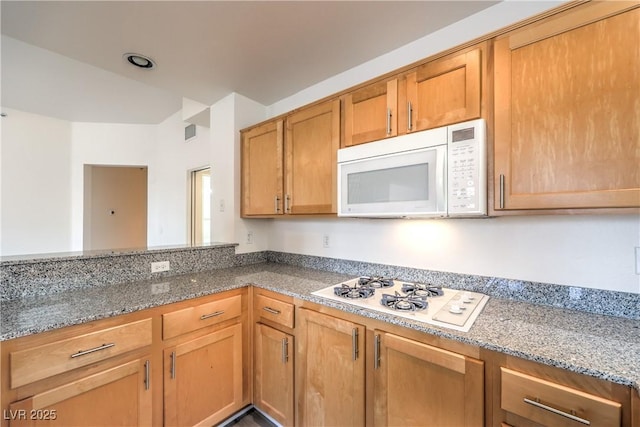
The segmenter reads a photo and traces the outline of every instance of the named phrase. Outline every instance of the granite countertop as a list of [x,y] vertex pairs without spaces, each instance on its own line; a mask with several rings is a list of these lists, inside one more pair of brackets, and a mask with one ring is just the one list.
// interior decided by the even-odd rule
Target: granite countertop
[[459,332],[364,309],[315,296],[310,293],[353,277],[348,275],[274,263],[262,263],[252,265],[122,284],[96,286],[88,289],[60,292],[56,294],[3,301],[0,307],[0,341],[96,320],[242,287],[249,284],[338,309],[428,333],[632,387],[640,392],[640,320],[600,315],[491,297],[484,309],[469,332]]

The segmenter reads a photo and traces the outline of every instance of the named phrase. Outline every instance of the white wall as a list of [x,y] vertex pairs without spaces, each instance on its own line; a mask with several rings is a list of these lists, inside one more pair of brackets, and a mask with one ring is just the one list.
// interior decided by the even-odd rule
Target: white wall
[[4,256],[33,253],[65,252],[71,250],[71,175],[70,144],[71,126],[69,122],[39,115],[3,108],[8,115],[2,119],[1,160],[1,187],[0,254]]
[[[634,247],[640,245],[640,221],[636,215],[565,215],[561,216],[536,216],[477,219],[415,220],[377,219],[277,220],[270,227],[270,250],[380,263],[440,271],[454,272],[566,285],[640,293],[640,276],[635,274]],[[324,234],[330,237],[330,248],[324,248],[322,244]]]
[[79,123],[71,123],[70,157],[71,163],[71,213],[72,227],[71,231],[72,245],[71,250],[78,251],[83,249],[84,171],[84,164],[112,166],[149,166],[148,173],[148,179],[151,183],[153,171],[149,161],[151,157],[156,137],[156,128],[152,125],[142,125],[99,123]]
[[[372,220],[350,219],[304,220],[277,220],[270,223],[269,246],[271,250],[382,263],[444,271],[492,276],[568,285],[640,293],[640,275],[636,275],[634,247],[640,246],[640,218],[636,215],[573,215],[569,216],[536,216],[482,219],[448,220]],[[555,6],[563,2],[540,2],[506,1],[466,19],[373,60],[335,76],[268,107],[269,117],[284,113],[362,82],[488,33]],[[322,236],[330,235],[330,248],[322,248]]]
[[3,256],[43,253],[81,251],[83,247],[83,170],[84,164],[148,166],[148,246],[180,245],[188,242],[187,224],[188,188],[188,175],[190,170],[211,165],[211,157],[209,129],[197,126],[197,138],[184,142],[184,124],[179,111],[158,125],[71,122],[14,110],[4,109],[10,115],[2,120],[2,206],[1,235]]
[[[212,175],[212,241],[240,243],[236,253],[242,253],[268,250],[268,221],[260,221],[244,220],[240,218],[240,179],[241,144],[239,130],[264,120],[266,116],[266,110],[264,106],[239,94],[232,93],[211,107],[211,150],[213,162]],[[252,231],[253,243],[247,245],[246,236],[248,231]],[[224,211],[219,210],[221,201],[224,205]]]
[[149,173],[149,222],[148,226],[149,234],[148,241],[150,246],[157,246],[181,244],[188,244],[188,225],[189,173],[193,170],[213,165],[210,149],[210,128],[196,126],[196,137],[185,143],[184,138],[184,124],[180,110],[155,127],[157,132]]

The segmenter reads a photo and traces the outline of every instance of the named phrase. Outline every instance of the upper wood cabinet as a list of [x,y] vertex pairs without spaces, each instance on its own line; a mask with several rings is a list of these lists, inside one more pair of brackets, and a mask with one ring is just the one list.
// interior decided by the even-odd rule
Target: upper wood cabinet
[[284,208],[286,214],[329,214],[337,212],[337,151],[339,147],[340,135],[340,99],[335,99],[294,112],[286,118],[285,149],[285,185]]
[[332,214],[337,212],[337,153],[340,143],[340,100],[336,99],[299,110],[287,116],[285,120],[280,119],[269,122],[242,132],[241,198],[242,202],[241,213],[243,217],[271,217],[279,215],[316,214]]
[[495,209],[516,210],[574,208],[640,207],[640,13],[637,2],[593,2],[579,6],[540,22],[532,24],[498,39],[495,44],[495,166],[494,175]]
[[401,96],[401,117],[400,124],[406,132],[418,131],[479,118],[481,114],[482,61],[481,48],[477,48],[472,50],[435,60],[421,65],[406,75],[406,98]]
[[398,135],[398,79],[394,78],[390,80],[374,83],[344,96],[344,138],[343,145],[347,147]]
[[242,133],[241,212],[243,216],[265,216],[283,214],[283,120],[276,120],[254,128]]

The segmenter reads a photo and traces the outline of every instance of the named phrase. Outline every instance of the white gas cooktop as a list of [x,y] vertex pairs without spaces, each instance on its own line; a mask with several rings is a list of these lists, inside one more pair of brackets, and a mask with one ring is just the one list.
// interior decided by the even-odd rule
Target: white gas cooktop
[[313,292],[314,295],[375,311],[406,318],[445,328],[468,332],[488,300],[488,296],[480,293],[456,290],[417,283],[404,282],[399,280],[365,276],[357,278]]

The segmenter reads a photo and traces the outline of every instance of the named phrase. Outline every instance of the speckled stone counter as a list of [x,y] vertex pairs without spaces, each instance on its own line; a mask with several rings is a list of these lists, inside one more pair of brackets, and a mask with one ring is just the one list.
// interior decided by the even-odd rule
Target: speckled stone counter
[[100,286],[66,291],[44,296],[33,296],[1,302],[0,337],[2,341],[28,335],[211,294],[251,284],[298,298],[379,320],[579,373],[633,387],[640,392],[640,320],[601,315],[492,297],[470,331],[466,333],[441,328],[316,297],[311,292],[353,277],[353,274],[344,274],[275,263],[256,264],[135,282]]

